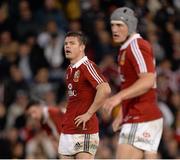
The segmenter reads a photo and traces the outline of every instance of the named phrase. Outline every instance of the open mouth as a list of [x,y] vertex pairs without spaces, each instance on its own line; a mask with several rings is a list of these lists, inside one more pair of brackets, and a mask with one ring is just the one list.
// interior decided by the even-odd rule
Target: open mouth
[[65,52],[66,54],[70,54],[72,52],[70,50],[66,50]]
[[118,38],[120,36],[117,34],[113,34],[114,39],[115,38]]

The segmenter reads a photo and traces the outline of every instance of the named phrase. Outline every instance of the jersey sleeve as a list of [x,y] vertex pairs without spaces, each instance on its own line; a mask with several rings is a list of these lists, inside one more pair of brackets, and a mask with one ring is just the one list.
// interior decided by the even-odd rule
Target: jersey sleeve
[[60,112],[60,109],[56,107],[48,107],[48,112],[50,116],[51,117],[52,117]]
[[48,109],[49,115],[55,126],[57,131],[59,132],[57,133],[61,133],[62,128],[62,124],[63,118],[64,113],[61,112],[59,108],[55,107],[49,107]]
[[133,65],[135,69],[137,74],[142,73],[147,73],[149,72],[154,73],[155,71],[155,62],[153,56],[152,50],[150,44],[143,40],[139,40],[139,42],[136,38],[135,41],[134,39],[130,45],[131,53],[133,54],[130,54],[130,60]]
[[107,81],[103,75],[102,75],[101,71],[97,66],[95,63],[87,61],[87,62],[84,63],[84,66],[83,71],[84,75],[89,82],[91,83],[94,88],[98,87],[96,86],[104,82],[108,82]]

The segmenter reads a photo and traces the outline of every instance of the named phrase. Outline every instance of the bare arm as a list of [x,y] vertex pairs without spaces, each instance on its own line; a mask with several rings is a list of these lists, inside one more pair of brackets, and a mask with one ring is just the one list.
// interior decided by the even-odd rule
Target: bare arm
[[85,129],[85,125],[86,123],[92,116],[102,105],[105,100],[109,95],[111,91],[110,87],[108,83],[102,83],[98,85],[96,89],[97,89],[97,90],[94,100],[92,104],[86,113],[83,114],[75,118],[75,122],[76,126],[79,126],[82,122],[83,124],[83,129]]
[[109,95],[111,93],[111,89],[108,83],[102,83],[98,85],[96,89],[97,89],[96,95],[92,104],[88,110],[87,112],[92,115],[100,108],[105,100]]
[[145,93],[150,89],[152,88],[155,82],[155,74],[153,73],[143,73],[139,75],[139,79],[132,85],[126,89],[125,89],[121,91],[117,94],[121,100],[121,101],[124,100],[136,97],[141,95]]
[[129,87],[125,89],[122,90],[113,96],[107,99],[104,104],[103,106],[110,114],[112,110],[112,109],[119,104],[124,100],[136,97],[141,95],[145,93],[150,89],[152,88],[155,82],[155,74],[153,73],[143,73],[139,75],[139,79],[133,84]]

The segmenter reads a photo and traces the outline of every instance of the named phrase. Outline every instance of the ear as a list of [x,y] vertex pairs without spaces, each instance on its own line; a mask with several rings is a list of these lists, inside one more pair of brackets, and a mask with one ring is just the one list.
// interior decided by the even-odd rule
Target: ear
[[82,44],[80,48],[81,51],[84,51],[85,49],[85,45]]

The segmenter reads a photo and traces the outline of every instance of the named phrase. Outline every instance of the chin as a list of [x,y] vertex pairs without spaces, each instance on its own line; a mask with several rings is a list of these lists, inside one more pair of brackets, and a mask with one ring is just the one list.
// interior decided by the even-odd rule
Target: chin
[[113,41],[115,41],[113,42],[118,44],[123,42],[120,40],[114,39]]
[[69,59],[70,59],[70,56],[69,55],[65,55],[66,58]]
[[72,58],[70,56],[66,56],[66,59],[70,61],[71,61]]
[[115,37],[114,35],[113,40],[114,42],[118,43],[122,40],[121,39],[120,37]]
[[113,39],[114,43],[122,44],[125,40],[126,39]]

